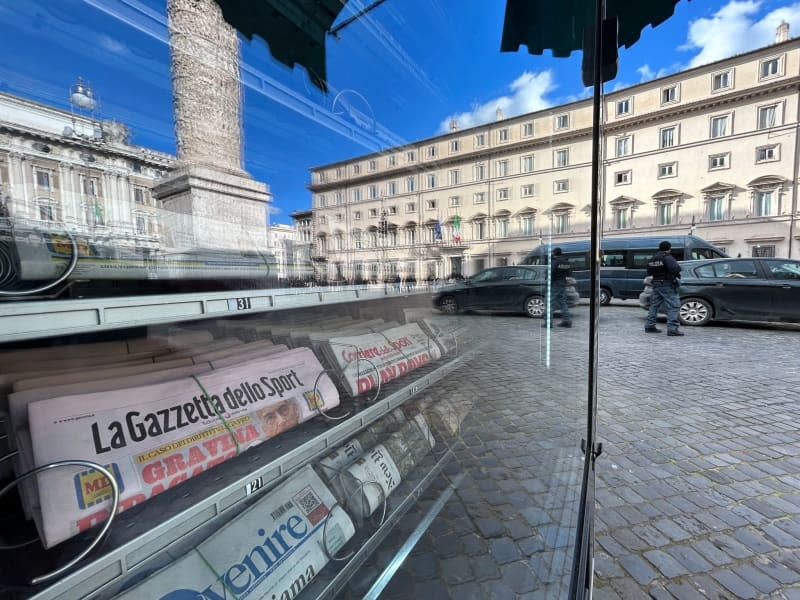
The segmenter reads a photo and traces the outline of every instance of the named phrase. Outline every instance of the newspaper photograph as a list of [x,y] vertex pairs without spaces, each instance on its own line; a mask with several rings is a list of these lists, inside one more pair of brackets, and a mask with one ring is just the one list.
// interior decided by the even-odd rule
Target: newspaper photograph
[[418,324],[409,324],[392,328],[381,332],[354,336],[333,337],[320,345],[323,351],[330,361],[342,371],[344,383],[349,393],[353,396],[364,394],[377,387],[379,383],[384,384],[426,365],[441,357],[441,351],[422,330]]
[[[183,557],[136,586],[117,596],[118,600],[208,599],[238,598],[250,600],[296,598],[328,562],[356,532],[352,522],[343,509],[333,509],[336,499],[309,465],[222,528]],[[327,548],[323,549],[323,529]]]
[[[85,459],[104,465],[115,474],[120,490],[120,513],[214,466],[319,414],[318,408],[331,409],[340,403],[337,390],[310,349],[296,349],[284,353],[181,379],[140,387],[47,399],[27,405],[35,466],[66,459]],[[44,544],[49,547],[105,520],[111,500],[110,482],[94,470],[56,469],[38,475]]]

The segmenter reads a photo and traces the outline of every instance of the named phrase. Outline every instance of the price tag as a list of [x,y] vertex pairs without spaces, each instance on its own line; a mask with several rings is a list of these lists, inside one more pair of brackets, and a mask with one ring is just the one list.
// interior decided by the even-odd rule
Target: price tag
[[251,299],[247,297],[241,298],[233,298],[227,300],[229,310],[234,311],[250,309],[252,308]]
[[248,482],[245,488],[245,492],[246,496],[248,496],[256,492],[262,488],[264,484],[262,477],[259,477],[249,482]]

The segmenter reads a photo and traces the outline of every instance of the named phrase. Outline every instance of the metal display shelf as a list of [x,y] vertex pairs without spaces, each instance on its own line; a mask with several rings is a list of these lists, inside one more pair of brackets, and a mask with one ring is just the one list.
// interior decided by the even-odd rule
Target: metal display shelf
[[27,301],[0,303],[0,343],[19,341],[134,327],[181,322],[210,318],[218,318],[306,307],[318,307],[340,303],[424,294],[428,291],[399,292],[393,285],[379,288],[352,287],[336,288],[289,288],[258,290],[241,290],[220,292],[114,297],[92,299]]
[[212,469],[118,516],[113,525],[102,556],[33,595],[36,600],[62,600],[102,596],[132,577],[136,577],[150,568],[168,551],[178,547],[197,531],[236,515],[231,507],[239,508],[307,464],[325,455],[362,429],[446,377],[473,357],[476,349],[441,363],[435,363],[420,370],[418,376],[408,383],[398,381],[386,386],[386,397],[360,410],[367,401],[356,397],[339,408],[359,412],[335,425],[319,417],[281,435],[271,443],[265,443],[250,449],[216,469]]
[[307,597],[317,600],[331,600],[339,594],[352,577],[384,540],[402,518],[422,495],[432,484],[451,460],[455,458],[452,450],[447,449],[430,464],[421,464],[417,466],[416,471],[424,471],[424,475],[418,479],[405,482],[387,498],[391,505],[383,522],[371,536],[365,541],[361,545],[355,553],[338,573],[328,581],[322,576],[305,590]]

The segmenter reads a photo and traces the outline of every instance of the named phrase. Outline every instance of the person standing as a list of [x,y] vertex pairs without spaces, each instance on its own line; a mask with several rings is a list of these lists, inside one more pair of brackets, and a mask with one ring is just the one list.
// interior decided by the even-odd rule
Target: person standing
[[[568,260],[562,256],[562,252],[561,248],[557,247],[553,249],[551,260],[551,293],[550,304],[548,308],[550,317],[549,324],[552,328],[553,318],[553,312],[556,308],[560,311],[561,321],[559,326],[567,328],[572,327],[567,298],[567,279],[571,274],[571,266]],[[546,321],[543,327],[548,327],[548,322]]]
[[652,291],[649,310],[644,330],[648,333],[658,333],[662,331],[656,327],[656,321],[659,310],[662,306],[666,309],[667,317],[667,336],[683,336],[684,334],[678,330],[679,325],[678,314],[680,303],[678,288],[681,268],[677,261],[671,254],[671,245],[669,241],[662,241],[659,245],[659,251],[649,260],[647,268],[647,274],[652,277]]

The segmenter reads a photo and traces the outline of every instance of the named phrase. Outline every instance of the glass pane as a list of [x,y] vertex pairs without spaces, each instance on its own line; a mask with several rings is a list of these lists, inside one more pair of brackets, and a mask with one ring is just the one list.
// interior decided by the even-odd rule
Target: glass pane
[[[747,390],[778,399],[786,390],[764,390],[770,379],[787,382],[765,367],[795,353],[792,331],[769,330],[769,344],[754,344],[737,328],[692,326],[739,316],[782,323],[796,318],[797,186],[795,130],[800,43],[772,21],[775,6],[752,2],[741,15],[726,5],[681,4],[669,25],[643,28],[639,41],[620,52],[618,77],[602,85],[598,124],[581,68],[581,41],[537,54],[531,42],[501,53],[504,28],[566,25],[582,38],[581,18],[568,3],[497,2],[295,2],[215,0],[31,0],[3,3],[3,55],[0,115],[0,487],[8,486],[0,532],[0,595],[72,598],[257,597],[280,598],[567,598],[581,551],[595,567],[596,597],[625,598],[780,594],[795,581],[736,547],[735,564],[700,552],[752,539],[752,527],[727,516],[768,506],[767,541],[789,545],[778,526],[794,518],[791,493],[771,476],[798,479],[783,455],[776,465],[769,422]],[[741,305],[678,301],[689,345],[644,335],[647,265],[667,239],[675,260],[731,258],[683,270],[684,281],[715,275],[747,284],[751,295]],[[653,356],[699,356],[716,404],[652,384]],[[102,544],[67,574],[33,586],[30,580],[75,556],[100,534],[116,495],[122,502]],[[607,446],[591,472],[583,442],[593,432],[595,399],[602,410],[599,437]],[[752,440],[752,419],[759,422],[763,453],[730,440]],[[746,400],[749,423],[734,426],[737,411],[718,412]],[[603,131],[598,169],[593,166],[593,126]],[[685,364],[674,358],[675,382],[693,379]],[[524,17],[534,4],[557,18]],[[771,273],[783,283],[767,288],[757,275]],[[626,12],[620,19],[622,37],[633,21]],[[91,461],[49,469],[61,460]],[[591,281],[593,256],[603,260]]]

